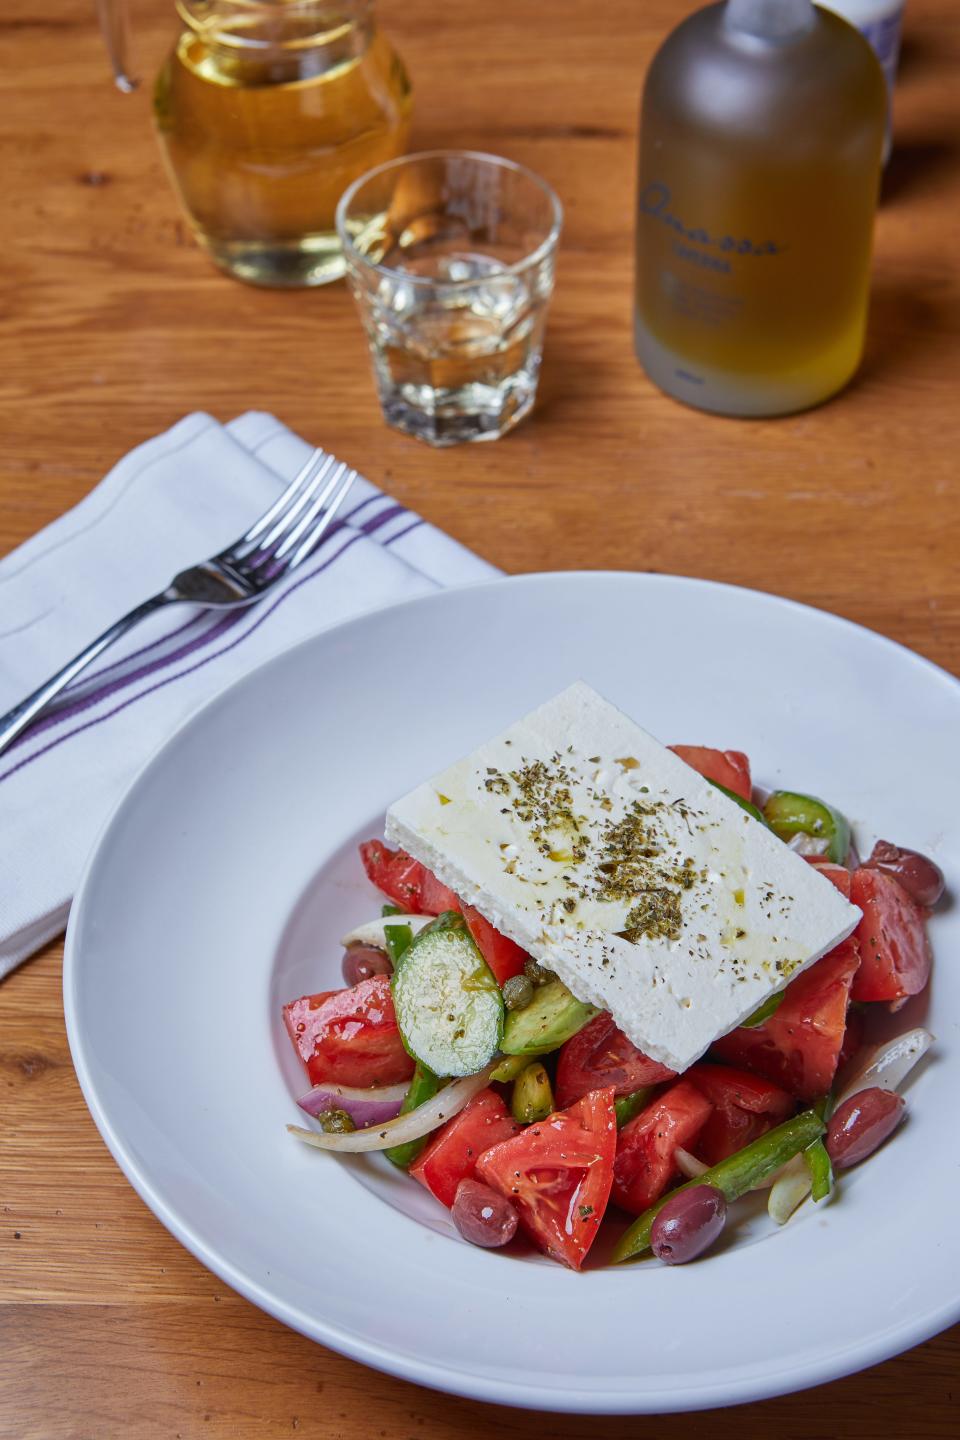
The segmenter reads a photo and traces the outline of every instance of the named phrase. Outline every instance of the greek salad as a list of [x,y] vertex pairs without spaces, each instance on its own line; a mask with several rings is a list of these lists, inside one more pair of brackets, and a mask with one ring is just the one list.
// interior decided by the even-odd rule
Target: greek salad
[[[359,847],[363,870],[383,900],[381,914],[343,936],[342,987],[290,1000],[282,1019],[310,1085],[298,1103],[312,1124],[287,1127],[300,1141],[335,1153],[380,1152],[449,1210],[460,1236],[479,1247],[504,1247],[521,1231],[550,1258],[578,1271],[603,1225],[619,1227],[614,1264],[651,1253],[671,1265],[691,1260],[716,1241],[735,1202],[749,1191],[767,1190],[769,1215],[782,1226],[806,1199],[822,1204],[833,1192],[837,1172],[865,1160],[898,1128],[906,1108],[898,1087],[933,1039],[916,1027],[880,1044],[870,1041],[872,1015],[898,1009],[927,986],[932,961],[925,920],[945,889],[942,873],[929,857],[884,840],[861,862],[844,815],[831,804],[800,791],[755,792],[748,758],[742,752],[681,745],[615,758],[615,780],[600,774],[598,754],[587,755],[579,772],[575,743],[530,762],[534,742],[506,734],[514,760],[473,764],[471,782],[511,829],[506,840],[491,822],[488,850],[498,861],[496,876],[458,855],[456,818],[444,818],[460,794],[453,770],[428,783],[437,837],[419,857],[373,838]],[[857,910],[840,911],[825,885],[812,892],[842,938],[821,954],[762,967],[741,930],[755,923],[745,886],[773,885],[781,854],[787,899],[809,872]],[[753,1011],[703,1045],[702,1031],[681,1028],[702,997],[688,977],[709,971],[720,1013],[759,977],[765,996]],[[575,943],[601,965],[599,913],[622,927],[604,979],[577,978]],[[665,975],[658,1012],[635,1004],[630,961],[648,992]],[[733,860],[701,859],[696,840],[697,816],[713,854],[751,856],[741,875]],[[423,861],[442,852],[449,839],[446,879],[462,876],[459,892]],[[531,907],[503,898],[523,892],[523,835],[533,836],[525,878]],[[554,778],[528,785],[530,767],[549,761]],[[485,825],[474,793],[463,825]],[[663,815],[678,827],[674,852]],[[677,1025],[662,1019],[675,1003]],[[542,934],[526,924],[536,912]],[[701,1051],[687,1064],[685,1045]]]

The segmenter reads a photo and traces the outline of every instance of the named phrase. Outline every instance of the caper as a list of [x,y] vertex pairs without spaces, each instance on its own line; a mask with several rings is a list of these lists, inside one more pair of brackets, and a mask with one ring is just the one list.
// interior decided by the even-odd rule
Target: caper
[[536,960],[531,958],[526,961],[523,974],[533,985],[537,986],[547,983],[556,978],[554,972]]
[[510,1011],[522,1010],[531,1004],[534,996],[534,983],[525,972],[507,979],[502,988],[504,1006]]
[[347,1111],[339,1108],[330,1108],[319,1113],[316,1117],[318,1123],[323,1133],[344,1134],[352,1132],[357,1128],[353,1119]]

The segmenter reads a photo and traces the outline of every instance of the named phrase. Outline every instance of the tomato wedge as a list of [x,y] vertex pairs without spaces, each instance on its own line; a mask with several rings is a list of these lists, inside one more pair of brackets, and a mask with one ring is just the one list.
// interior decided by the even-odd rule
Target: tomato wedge
[[473,907],[461,904],[461,909],[473,939],[500,986],[508,979],[521,973],[529,957],[521,947],[500,932]]
[[928,983],[931,965],[931,952],[926,932],[924,912],[893,877],[877,870],[861,868],[852,873],[851,898],[864,914],[856,932],[862,956],[861,967],[854,982],[852,993],[854,999],[866,1001],[894,1001],[919,993]]
[[724,1065],[698,1063],[685,1073],[685,1079],[691,1081],[712,1104],[713,1112],[704,1125],[696,1144],[696,1155],[709,1165],[713,1165],[747,1145],[794,1112],[797,1103],[788,1092],[758,1076]]
[[612,1086],[585,1095],[574,1105],[526,1128],[519,1135],[484,1152],[477,1165],[477,1176],[512,1201],[517,1208],[524,1228],[545,1254],[578,1271],[596,1235],[610,1196],[616,1143],[616,1126]]
[[829,1091],[838,1066],[852,985],[860,963],[860,951],[852,936],[787,985],[780,1007],[767,1020],[756,1027],[741,1027],[716,1041],[710,1049],[713,1055],[761,1074],[803,1100],[813,1100]]
[[617,1204],[631,1213],[640,1214],[659,1198],[677,1173],[674,1156],[677,1146],[690,1150],[711,1114],[711,1103],[696,1085],[682,1078],[620,1130],[614,1167],[613,1197]]
[[283,1006],[283,1020],[312,1083],[332,1082],[354,1087],[363,1087],[396,1083],[408,1078],[413,1073],[414,1063],[404,1048],[397,1025],[388,976],[374,976],[350,988],[303,997]]
[[434,915],[462,908],[456,895],[419,862],[402,850],[392,851],[379,840],[372,840],[361,843],[359,850],[367,877],[389,900],[411,913]]
[[375,839],[361,843],[359,850],[364,869],[370,882],[391,901],[411,913],[421,913],[421,894],[425,869],[420,863],[401,850],[392,851],[380,841]]
[[659,1084],[675,1078],[675,1072],[643,1054],[616,1025],[610,1014],[604,1013],[597,1016],[561,1047],[556,1074],[556,1099],[558,1107],[565,1108],[585,1094],[602,1087],[612,1087],[616,1096],[626,1095],[646,1086]]
[[489,1148],[516,1135],[521,1128],[512,1118],[502,1097],[490,1087],[481,1091],[439,1131],[435,1133],[419,1156],[409,1167],[409,1173],[429,1190],[441,1203],[451,1208],[460,1180],[474,1177],[478,1159]]
[[445,912],[462,910],[460,901],[453,891],[446,886],[429,870],[424,869],[420,897],[420,913],[428,915],[439,915]]
[[849,901],[851,897],[851,873],[846,867],[824,859],[819,856],[805,856],[804,858],[829,880],[840,892]]
[[851,1006],[847,1014],[846,1026],[838,1061],[838,1071],[847,1065],[863,1044],[865,1027],[862,1012]]
[[743,752],[731,750],[723,751],[709,747],[684,745],[673,745],[668,748],[704,777],[721,785],[750,802],[752,795],[751,773],[749,758]]

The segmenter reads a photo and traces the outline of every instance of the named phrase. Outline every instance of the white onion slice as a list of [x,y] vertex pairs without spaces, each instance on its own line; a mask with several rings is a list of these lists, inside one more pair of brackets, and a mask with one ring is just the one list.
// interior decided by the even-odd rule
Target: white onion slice
[[777,1178],[771,1187],[768,1202],[768,1214],[779,1225],[784,1225],[794,1212],[810,1193],[812,1186],[812,1178],[808,1167],[802,1155],[797,1155],[781,1169]]
[[836,1102],[834,1109],[862,1090],[875,1087],[895,1092],[905,1078],[934,1042],[934,1037],[928,1030],[918,1027],[875,1047],[860,1065],[855,1076],[845,1085]]
[[385,916],[358,926],[343,936],[340,942],[344,949],[357,945],[367,945],[387,951],[385,927],[389,925],[407,925],[415,935],[436,917],[408,914],[398,914]]
[[822,837],[817,837],[801,832],[796,832],[787,843],[787,847],[800,855],[819,856],[824,855],[829,847],[829,839]]
[[342,1153],[375,1151],[385,1149],[421,1138],[460,1112],[474,1095],[487,1085],[493,1070],[499,1062],[499,1055],[477,1074],[459,1079],[442,1089],[433,1097],[407,1114],[373,1128],[346,1133],[324,1133],[292,1125],[286,1127],[288,1132],[309,1145]]
[[706,1172],[710,1167],[682,1147],[676,1147],[674,1154],[674,1160],[677,1167],[686,1179],[696,1179]]
[[308,1114],[315,1117],[326,1110],[339,1109],[347,1112],[359,1128],[383,1123],[396,1118],[409,1087],[409,1081],[398,1084],[370,1089],[362,1089],[332,1084],[319,1084],[305,1095],[298,1099],[297,1104]]

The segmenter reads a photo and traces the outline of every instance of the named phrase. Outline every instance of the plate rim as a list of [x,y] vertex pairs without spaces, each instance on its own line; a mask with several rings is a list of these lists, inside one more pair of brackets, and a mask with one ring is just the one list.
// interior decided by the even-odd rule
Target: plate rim
[[100,1135],[121,1172],[158,1220],[196,1259],[238,1294],[289,1328],[364,1365],[427,1388],[485,1402],[554,1413],[628,1415],[678,1413],[755,1402],[829,1383],[903,1353],[960,1321],[960,1296],[866,1340],[858,1338],[830,1357],[780,1365],[760,1382],[743,1377],[659,1390],[646,1385],[642,1392],[566,1390],[557,1402],[541,1384],[522,1385],[393,1350],[281,1300],[242,1271],[166,1204],[116,1131],[87,1064],[76,990],[81,966],[77,936],[89,886],[112,829],[184,731],[200,723],[207,712],[228,704],[237,690],[262,683],[265,673],[336,634],[369,625],[388,612],[440,606],[456,595],[502,588],[523,588],[549,581],[575,585],[615,581],[643,590],[678,585],[710,592],[719,590],[809,616],[869,641],[928,671],[952,690],[960,691],[960,679],[925,656],[881,632],[834,612],[768,591],[705,578],[654,571],[602,570],[534,571],[448,588],[375,607],[321,629],[276,653],[196,706],[148,757],[112,807],[87,856],[70,910],[65,938],[62,985],[65,1023],[71,1057],[83,1097]]

